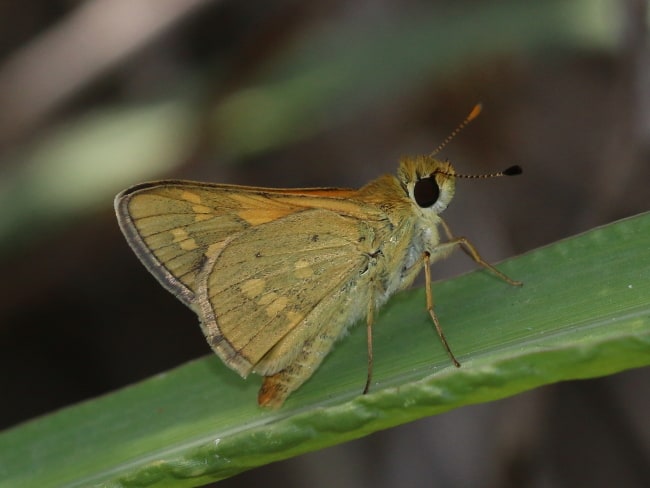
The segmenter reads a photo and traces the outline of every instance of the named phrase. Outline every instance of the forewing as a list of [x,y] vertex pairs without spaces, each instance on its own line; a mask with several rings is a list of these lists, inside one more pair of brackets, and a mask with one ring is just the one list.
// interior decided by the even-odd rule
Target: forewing
[[205,184],[179,181],[166,181],[135,186],[118,195],[114,201],[119,224],[133,250],[153,275],[170,291],[191,308],[195,303],[196,278],[208,257],[219,252],[226,238],[255,225],[277,219],[296,211],[299,207],[270,198],[259,189],[243,189],[234,186]]
[[319,323],[310,321],[310,315],[325,301],[364,271],[369,257],[361,250],[369,244],[368,225],[356,218],[340,215],[330,210],[308,209],[284,217],[278,220],[250,227],[227,240],[222,249],[211,257],[199,281],[197,298],[204,331],[209,342],[224,361],[244,376],[253,370],[269,351],[291,333],[292,345],[279,361],[274,363],[273,369],[278,370],[285,366],[298,354],[304,342],[318,332]]

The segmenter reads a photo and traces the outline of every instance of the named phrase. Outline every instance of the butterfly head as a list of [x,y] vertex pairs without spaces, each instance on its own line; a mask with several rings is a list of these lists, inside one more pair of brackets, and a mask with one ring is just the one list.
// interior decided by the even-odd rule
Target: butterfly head
[[404,158],[400,163],[397,176],[402,186],[414,204],[425,213],[432,212],[437,215],[445,210],[453,197],[455,190],[455,171],[451,163],[437,160],[430,156],[420,156],[413,158]]
[[499,172],[484,174],[458,174],[449,161],[441,161],[429,156],[420,156],[413,158],[404,158],[400,163],[397,176],[400,184],[411,200],[424,215],[439,214],[447,208],[455,193],[455,182],[456,178],[473,179],[481,179],[517,175],[522,173],[521,167],[515,165]]

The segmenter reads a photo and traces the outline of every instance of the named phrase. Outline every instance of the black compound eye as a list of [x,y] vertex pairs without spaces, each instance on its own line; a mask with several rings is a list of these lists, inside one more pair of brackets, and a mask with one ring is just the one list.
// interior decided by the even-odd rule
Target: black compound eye
[[414,188],[414,198],[419,207],[426,208],[433,206],[439,198],[440,190],[437,183],[433,177],[429,177],[416,181]]

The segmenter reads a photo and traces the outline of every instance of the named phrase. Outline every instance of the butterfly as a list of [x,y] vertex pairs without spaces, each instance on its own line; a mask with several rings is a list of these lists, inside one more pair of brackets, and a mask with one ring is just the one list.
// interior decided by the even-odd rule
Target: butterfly
[[368,338],[368,372],[363,393],[369,390],[372,374],[372,329],[376,311],[393,294],[410,286],[424,268],[427,310],[453,364],[460,366],[449,346],[433,308],[430,265],[459,247],[481,266],[511,285],[522,285],[486,262],[466,237],[456,237],[440,215],[453,198],[456,178],[479,178],[520,174],[522,169],[515,165],[501,172],[484,175],[458,175],[450,162],[435,159],[435,154],[481,110],[478,104],[461,125],[430,155],[402,158],[396,175],[383,175],[359,189],[325,188],[278,189],[174,180],[138,184],[116,195],[115,208],[119,226],[136,255],[161,284],[197,314],[207,342],[224,363],[245,378],[253,372],[265,377],[257,398],[260,406],[277,408],[312,375],[335,344],[352,324],[365,318]]

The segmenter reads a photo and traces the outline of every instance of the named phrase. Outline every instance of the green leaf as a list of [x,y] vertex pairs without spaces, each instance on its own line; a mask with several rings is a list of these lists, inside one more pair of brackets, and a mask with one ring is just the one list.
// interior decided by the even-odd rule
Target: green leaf
[[256,406],[257,376],[245,381],[222,365],[215,356],[203,358],[115,393],[36,419],[0,434],[0,486],[193,486],[221,479],[250,468],[363,436],[372,432],[465,405],[493,400],[557,381],[600,376],[650,364],[650,212],[591,231],[502,263],[499,268],[526,285],[522,288],[510,287],[481,270],[434,286],[436,308],[451,345],[463,365],[459,369],[452,367],[434,332],[424,306],[423,290],[414,290],[399,295],[382,310],[375,329],[375,377],[370,394],[361,396],[366,370],[365,327],[358,327],[333,351],[313,377],[277,411],[263,411]]

